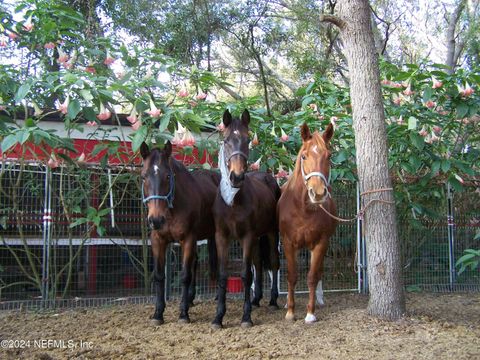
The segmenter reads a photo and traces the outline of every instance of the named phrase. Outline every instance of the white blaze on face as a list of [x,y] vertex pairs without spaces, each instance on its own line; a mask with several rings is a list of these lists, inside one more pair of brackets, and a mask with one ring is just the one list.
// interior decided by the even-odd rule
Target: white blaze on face
[[154,170],[154,174],[157,175],[158,175],[159,169],[160,168],[156,165],[153,166]]
[[316,144],[313,148],[313,152],[316,152],[314,153],[319,154],[318,151],[318,147]]
[[239,131],[238,130],[234,130],[233,134],[235,135],[239,135]]

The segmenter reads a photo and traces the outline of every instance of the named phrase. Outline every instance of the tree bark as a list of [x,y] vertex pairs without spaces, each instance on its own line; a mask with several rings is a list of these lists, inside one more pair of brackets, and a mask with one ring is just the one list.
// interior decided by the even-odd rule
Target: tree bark
[[374,201],[366,210],[364,216],[364,233],[367,243],[368,275],[370,295],[368,310],[369,314],[385,319],[396,320],[405,313],[405,301],[402,280],[402,272],[399,240],[396,221],[396,211],[392,191],[371,192],[378,189],[392,189],[392,182],[389,174],[387,138],[377,56],[371,24],[371,15],[368,0],[338,0],[336,7],[338,18],[332,20],[328,17],[321,20],[331,22],[339,26],[349,69],[351,99],[353,115],[353,126],[355,134],[356,157],[361,193],[370,192],[363,195],[364,207],[371,199],[380,199],[390,203]]
[[460,1],[451,15],[448,20],[448,26],[446,35],[447,49],[447,55],[445,64],[450,67],[448,71],[450,74],[454,73],[457,62],[462,50],[463,50],[463,45],[457,47],[456,36],[456,28],[461,14],[465,6],[465,0],[460,0]]

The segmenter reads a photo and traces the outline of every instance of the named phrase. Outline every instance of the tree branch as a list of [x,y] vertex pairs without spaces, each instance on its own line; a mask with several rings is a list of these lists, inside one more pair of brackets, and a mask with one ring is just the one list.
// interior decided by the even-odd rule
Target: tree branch
[[345,28],[346,24],[346,22],[340,18],[336,16],[332,15],[325,14],[321,14],[320,17],[320,21],[322,22],[326,22],[331,23],[335,25],[341,30],[342,30]]

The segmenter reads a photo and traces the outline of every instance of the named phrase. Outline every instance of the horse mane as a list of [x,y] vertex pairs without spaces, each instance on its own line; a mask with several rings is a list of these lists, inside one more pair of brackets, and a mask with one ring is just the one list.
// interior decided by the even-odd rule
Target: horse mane
[[318,146],[320,150],[324,151],[328,150],[328,146],[323,139],[322,135],[317,131],[312,134],[312,138],[308,142],[307,149],[305,143],[303,143],[297,155],[295,166],[292,176],[289,178],[285,184],[285,189],[293,189],[297,183],[298,179],[302,180],[301,167],[301,155],[304,150],[308,150],[313,146],[316,145]]

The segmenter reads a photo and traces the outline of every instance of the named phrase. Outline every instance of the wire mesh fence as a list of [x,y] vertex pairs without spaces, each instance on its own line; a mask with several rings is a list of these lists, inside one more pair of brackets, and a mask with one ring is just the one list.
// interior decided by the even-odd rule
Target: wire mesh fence
[[[0,309],[15,308],[22,306],[66,306],[70,307],[132,302],[151,302],[153,262],[149,242],[145,209],[140,200],[140,179],[136,168],[119,168],[101,169],[97,167],[67,169],[63,167],[52,170],[42,165],[2,162],[0,173]],[[406,289],[428,289],[440,291],[465,290],[480,290],[479,270],[469,270],[457,277],[453,263],[462,255],[464,249],[478,247],[474,239],[480,224],[479,194],[477,188],[469,187],[462,193],[454,194],[450,192],[433,205],[444,216],[424,220],[420,227],[407,221],[399,221]],[[340,223],[330,245],[325,259],[324,288],[331,291],[366,290],[365,246],[357,223]],[[168,298],[178,298],[181,291],[181,247],[177,244],[171,244],[167,251],[166,291]],[[334,195],[341,218],[353,218],[357,212],[358,197],[355,183],[337,181],[334,185]],[[203,241],[198,243],[197,296],[204,298],[214,298],[217,286],[209,278],[207,244]],[[237,242],[231,242],[228,275],[234,280],[240,276],[242,252]],[[307,292],[306,278],[309,262],[309,252],[305,250],[299,253],[299,277],[297,292]],[[281,251],[281,262],[279,288],[281,294],[287,292],[285,260]],[[266,297],[272,283],[266,271],[263,275]],[[231,286],[231,296],[236,296],[242,288]]]

